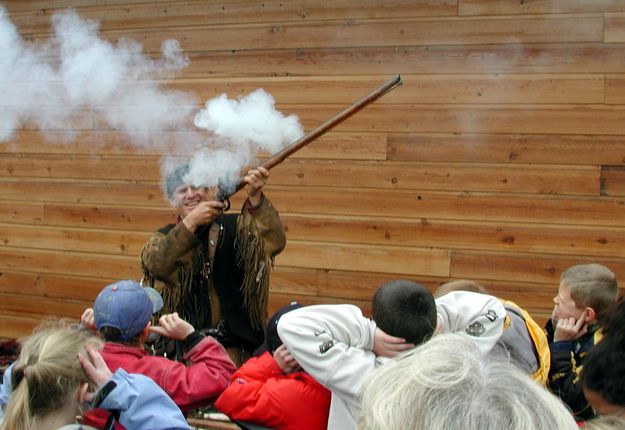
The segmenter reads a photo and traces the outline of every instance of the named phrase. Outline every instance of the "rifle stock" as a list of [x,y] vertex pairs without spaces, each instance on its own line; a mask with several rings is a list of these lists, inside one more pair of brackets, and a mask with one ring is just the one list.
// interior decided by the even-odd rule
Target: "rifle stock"
[[[386,82],[342,111],[338,113],[282,150],[273,155],[260,165],[268,170],[278,165],[291,155],[304,147],[341,123],[370,104],[377,100],[393,89],[402,84],[400,75],[397,75]],[[244,188],[246,184],[241,177],[234,191],[228,193],[220,190],[220,199],[227,200],[234,194]]]

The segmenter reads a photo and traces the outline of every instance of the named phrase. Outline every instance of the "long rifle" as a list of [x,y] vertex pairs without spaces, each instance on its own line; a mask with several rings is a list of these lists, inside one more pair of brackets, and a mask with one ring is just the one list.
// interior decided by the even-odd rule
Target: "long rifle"
[[[393,89],[402,84],[400,75],[396,75],[373,91],[323,123],[316,128],[266,160],[260,165],[268,170],[278,165],[291,155],[304,147],[344,121],[371,103],[377,100]],[[229,198],[234,194],[244,188],[246,184],[241,177],[234,191],[229,192],[222,190],[219,191],[219,197],[222,201],[226,201],[229,208]]]

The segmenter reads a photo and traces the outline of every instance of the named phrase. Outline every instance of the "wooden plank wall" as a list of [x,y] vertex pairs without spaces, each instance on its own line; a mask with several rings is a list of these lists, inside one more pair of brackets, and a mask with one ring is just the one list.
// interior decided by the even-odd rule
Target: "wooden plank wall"
[[[288,247],[277,259],[271,287],[271,309],[295,298],[304,303],[353,302],[368,310],[370,294],[379,284],[394,278],[410,278],[434,287],[450,279],[475,278],[495,293],[524,305],[541,323],[548,317],[561,271],[569,265],[595,261],[609,266],[625,282],[625,0],[518,1],[508,0],[265,0],[261,1],[3,0],[12,18],[26,40],[44,40],[50,32],[49,18],[55,10],[73,6],[81,16],[100,20],[102,37],[112,41],[124,36],[141,42],[148,53],[157,53],[164,38],[177,38],[192,62],[180,77],[167,83],[168,87],[193,92],[203,101],[226,91],[232,98],[262,86],[275,97],[279,111],[298,114],[307,131],[395,74],[402,74],[403,85],[273,171],[267,193],[281,212],[288,231]],[[159,154],[146,150],[138,152],[125,145],[123,136],[92,119],[74,126],[83,130],[77,142],[52,144],[26,125],[11,142],[0,144],[0,337],[21,336],[47,314],[77,317],[106,283],[119,278],[139,278],[138,251],[150,232],[173,217],[159,190]]]

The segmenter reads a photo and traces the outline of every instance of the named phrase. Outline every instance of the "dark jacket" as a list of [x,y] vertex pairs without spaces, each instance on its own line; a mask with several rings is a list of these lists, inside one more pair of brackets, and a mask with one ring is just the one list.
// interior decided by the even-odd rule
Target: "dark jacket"
[[586,356],[601,338],[601,331],[598,325],[590,325],[586,334],[573,341],[553,341],[554,328],[550,319],[545,327],[551,354],[551,363],[548,380],[548,386],[553,393],[560,397],[571,410],[577,420],[587,420],[595,415],[584,395],[580,374]]

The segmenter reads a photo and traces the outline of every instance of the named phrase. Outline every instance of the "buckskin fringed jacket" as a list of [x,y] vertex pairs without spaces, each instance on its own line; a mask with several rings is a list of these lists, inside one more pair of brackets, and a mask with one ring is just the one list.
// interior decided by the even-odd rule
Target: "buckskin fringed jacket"
[[[258,207],[253,207],[247,200],[240,213],[223,215],[211,224],[198,228],[195,233],[190,232],[182,222],[167,225],[155,232],[142,249],[141,258],[144,283],[157,289],[163,297],[164,304],[161,314],[176,312],[199,331],[219,327],[220,336],[214,335],[226,346],[243,347],[251,351],[263,342],[263,328],[266,322],[269,284],[269,273],[273,257],[282,251],[286,243],[286,235],[278,213],[264,194]],[[167,352],[169,357],[173,359],[171,347],[157,344],[158,353]],[[184,351],[177,345],[175,353],[177,358]]]

